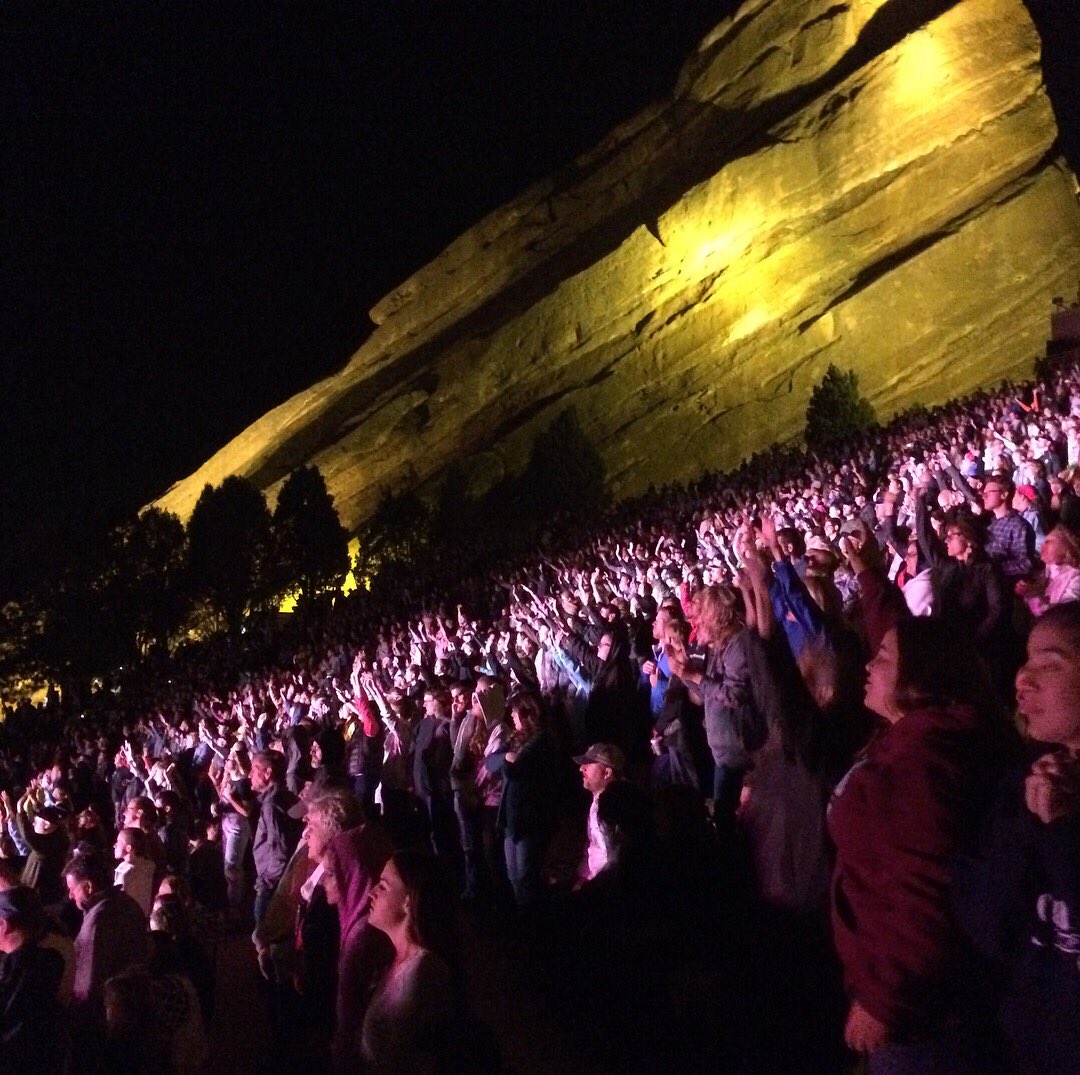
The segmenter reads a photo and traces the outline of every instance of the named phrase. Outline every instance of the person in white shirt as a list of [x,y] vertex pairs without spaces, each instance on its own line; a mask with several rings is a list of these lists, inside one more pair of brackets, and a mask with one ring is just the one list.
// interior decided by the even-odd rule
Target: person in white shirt
[[592,796],[587,822],[588,844],[580,875],[582,881],[592,880],[608,863],[609,851],[598,821],[598,801],[602,792],[613,783],[621,778],[625,763],[623,752],[615,744],[597,743],[589,747],[585,754],[574,759],[580,770],[584,787]]
[[155,866],[149,855],[145,832],[136,828],[123,828],[118,833],[114,847],[114,856],[118,862],[114,872],[114,885],[134,900],[148,918],[152,909],[154,897]]
[[1025,600],[1032,615],[1039,617],[1054,605],[1080,600],[1080,543],[1067,527],[1058,524],[1047,536],[1039,553],[1044,569],[1041,575],[1036,575],[1020,584],[1018,591]]

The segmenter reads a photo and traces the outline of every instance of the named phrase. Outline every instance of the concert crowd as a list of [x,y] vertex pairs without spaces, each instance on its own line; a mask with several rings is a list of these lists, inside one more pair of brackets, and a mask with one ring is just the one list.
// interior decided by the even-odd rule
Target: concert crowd
[[330,609],[286,622],[251,620],[242,636],[206,640],[40,706],[10,708],[0,733],[0,1072],[210,1071],[210,1030],[229,982],[216,973],[224,945],[250,942],[275,1063],[284,1071],[504,1071],[506,1028],[475,1004],[476,979],[499,960],[515,991],[503,1000],[554,1026],[584,1070],[763,1073],[1080,1073],[1080,369],[1064,364],[1035,384],[1013,385],[900,418],[826,455],[777,447],[738,468],[552,525],[535,557],[464,577],[446,560],[391,568]]

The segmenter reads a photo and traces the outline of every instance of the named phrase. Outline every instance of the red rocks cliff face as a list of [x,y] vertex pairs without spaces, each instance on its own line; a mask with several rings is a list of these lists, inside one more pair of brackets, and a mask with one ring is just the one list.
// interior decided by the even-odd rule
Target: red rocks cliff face
[[603,457],[616,496],[733,463],[768,443],[800,434],[808,392],[830,362],[855,370],[880,416],[1029,371],[1044,342],[1051,296],[1072,293],[1080,276],[1080,220],[1075,181],[1055,152],[1056,127],[1039,68],[1039,39],[1020,0],[751,0],[699,45],[669,99],[627,122],[591,152],[481,221],[373,308],[376,330],[343,370],[263,416],[157,502],[187,518],[203,485],[238,472],[273,495],[292,467],[312,461],[321,468],[347,527],[356,527],[386,492],[422,487],[456,461],[478,490],[523,465],[534,433],[570,404]]

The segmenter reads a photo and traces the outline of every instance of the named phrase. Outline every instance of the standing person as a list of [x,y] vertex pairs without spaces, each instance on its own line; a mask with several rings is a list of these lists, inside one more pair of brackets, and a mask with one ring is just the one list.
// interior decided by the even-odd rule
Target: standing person
[[628,757],[635,758],[642,752],[647,740],[648,718],[639,689],[640,675],[632,661],[629,635],[624,624],[617,620],[604,628],[594,652],[583,639],[573,635],[560,635],[560,645],[574,662],[589,684],[585,716],[586,741],[608,741],[618,744]]
[[33,890],[18,886],[0,892],[0,1072],[59,1071],[62,1064],[64,1048],[63,1024],[58,996],[64,969],[64,960],[56,950],[38,944],[45,920],[40,901]]
[[501,682],[491,676],[481,676],[472,695],[470,709],[463,717],[456,736],[451,774],[459,837],[465,861],[465,887],[462,897],[467,901],[493,893],[495,877],[491,870],[485,828],[485,799],[481,776],[485,757],[493,735],[504,736],[505,693]]
[[1080,931],[1080,602],[1051,607],[1034,626],[1028,641],[1027,660],[1016,678],[1017,703],[1028,737],[1037,745],[1041,755],[1031,764],[1016,767],[990,817],[980,854],[961,868],[956,901],[959,917],[973,943],[989,958],[1001,985],[998,1009],[1010,1070],[1030,1075],[1051,1075],[1076,1070],[1080,1056],[1080,967],[1077,960]]
[[17,826],[20,837],[29,849],[21,880],[23,884],[37,891],[45,907],[52,912],[63,905],[64,893],[62,873],[69,849],[69,841],[62,814],[55,806],[37,807],[28,793],[20,801],[12,819]]
[[663,709],[665,696],[671,676],[671,672],[665,647],[667,642],[669,625],[674,621],[682,621],[682,615],[677,599],[668,599],[660,606],[652,623],[651,630],[653,643],[651,660],[646,660],[642,666],[642,677],[649,683],[650,703],[650,711],[654,722],[658,719]]
[[336,1027],[331,1049],[334,1071],[345,1073],[357,1069],[357,1028],[361,1025],[370,995],[371,985],[390,959],[384,937],[368,925],[373,890],[392,852],[392,845],[379,825],[366,823],[332,837],[322,855],[323,877],[322,882],[327,903],[337,908],[340,931],[337,984]]
[[451,787],[451,768],[453,760],[453,747],[450,724],[450,692],[443,687],[435,686],[426,688],[424,699],[424,715],[416,728],[411,747],[411,772],[413,793],[419,805],[433,852],[450,860],[457,858],[456,832]]
[[398,839],[410,831],[411,800],[408,792],[409,782],[409,765],[414,727],[411,700],[396,689],[384,692],[371,671],[358,675],[358,681],[365,693],[365,697],[377,707],[386,734],[382,737],[384,755],[381,767],[379,792],[383,818],[390,833]]
[[598,820],[598,804],[601,794],[622,776],[625,760],[622,750],[612,744],[599,743],[591,745],[585,754],[574,758],[574,763],[578,765],[585,790],[592,796],[588,815],[586,851],[579,875],[581,881],[589,881],[596,877],[608,863],[610,852]]
[[993,474],[986,482],[982,491],[983,506],[991,517],[987,527],[986,554],[1000,569],[1006,580],[1013,584],[1029,574],[1035,561],[1035,532],[1028,522],[1011,506],[1013,486],[1010,479],[1000,474]]
[[252,846],[256,875],[255,898],[255,924],[260,924],[276,887],[284,872],[300,835],[300,825],[288,813],[298,800],[285,786],[285,758],[277,751],[261,751],[253,756],[251,764],[251,787],[257,798],[258,806],[257,821]]
[[235,921],[240,919],[249,890],[245,882],[245,864],[247,850],[251,840],[251,818],[255,812],[256,804],[250,781],[250,760],[243,744],[237,743],[231,748],[219,773],[216,782],[219,799],[218,809],[221,820],[221,834],[225,876],[227,884],[229,910]]
[[373,819],[379,816],[379,809],[376,803],[376,792],[381,781],[384,756],[384,730],[377,716],[372,702],[362,695],[358,689],[355,693],[354,707],[356,715],[350,722],[351,735],[348,741],[346,768],[353,792],[362,804],[367,817]]
[[147,953],[147,924],[141,908],[132,898],[113,886],[112,867],[103,855],[92,854],[74,858],[65,866],[64,874],[69,896],[84,917],[75,942],[75,976],[71,1006],[73,1037],[81,1043],[77,1070],[95,1070],[94,1043],[102,1041],[105,1032],[104,988],[108,979],[145,961]]
[[718,828],[725,832],[733,829],[745,777],[750,764],[750,754],[744,739],[746,729],[755,723],[755,711],[751,688],[748,649],[749,635],[740,611],[738,595],[727,586],[711,585],[701,592],[698,605],[697,637],[708,646],[704,667],[696,670],[685,660],[673,654],[670,659],[673,674],[699,691],[704,701],[706,735],[714,763],[714,815]]
[[[674,784],[688,785],[698,791],[712,788],[712,761],[705,735],[701,702],[678,676],[671,675],[666,686],[663,703],[652,733],[652,745],[655,756],[651,777],[654,788]],[[671,656],[685,664],[689,659],[689,644],[690,626],[685,620],[673,618],[668,619],[664,659],[666,665]]]
[[156,888],[154,863],[148,857],[145,835],[139,828],[123,828],[118,834],[114,847],[114,858],[118,861],[114,873],[114,884],[134,899],[148,919],[152,908]]
[[872,536],[865,531],[845,540],[845,551],[858,578],[862,611],[873,656],[867,666],[866,704],[886,725],[836,789],[827,821],[836,851],[832,882],[832,915],[834,939],[850,1001],[844,1040],[856,1052],[868,1053],[870,1075],[903,1075],[935,1071],[975,1075],[985,1070],[977,1050],[971,1014],[970,960],[951,911],[953,857],[972,837],[1001,766],[1003,740],[988,685],[969,641],[939,619],[908,617],[900,595],[886,580]]
[[548,848],[555,829],[558,780],[558,753],[540,701],[535,695],[522,692],[511,698],[510,709],[514,732],[506,743],[506,749],[489,754],[484,763],[489,772],[502,775],[504,781],[498,819],[503,838],[507,875],[519,910],[530,908],[542,892],[542,871]]
[[418,1075],[435,1071],[442,1052],[441,1040],[449,1029],[457,1006],[448,954],[451,942],[454,908],[444,885],[439,861],[421,851],[399,851],[386,864],[371,899],[370,925],[388,938],[393,947],[393,958],[370,999],[359,1036],[359,1051],[366,1070],[377,1072],[409,1072]]
[[1080,600],[1080,542],[1072,531],[1061,524],[1051,530],[1041,548],[1040,555],[1043,571],[1020,585],[1018,589],[1033,616],[1039,616],[1055,605]]

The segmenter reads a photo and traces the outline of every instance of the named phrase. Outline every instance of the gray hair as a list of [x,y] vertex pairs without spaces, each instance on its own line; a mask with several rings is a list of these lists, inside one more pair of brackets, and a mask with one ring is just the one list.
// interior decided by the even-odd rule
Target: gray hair
[[363,823],[365,819],[362,806],[358,799],[348,791],[340,790],[333,790],[321,794],[309,804],[308,816],[318,813],[322,819],[329,835],[333,835],[354,828]]

